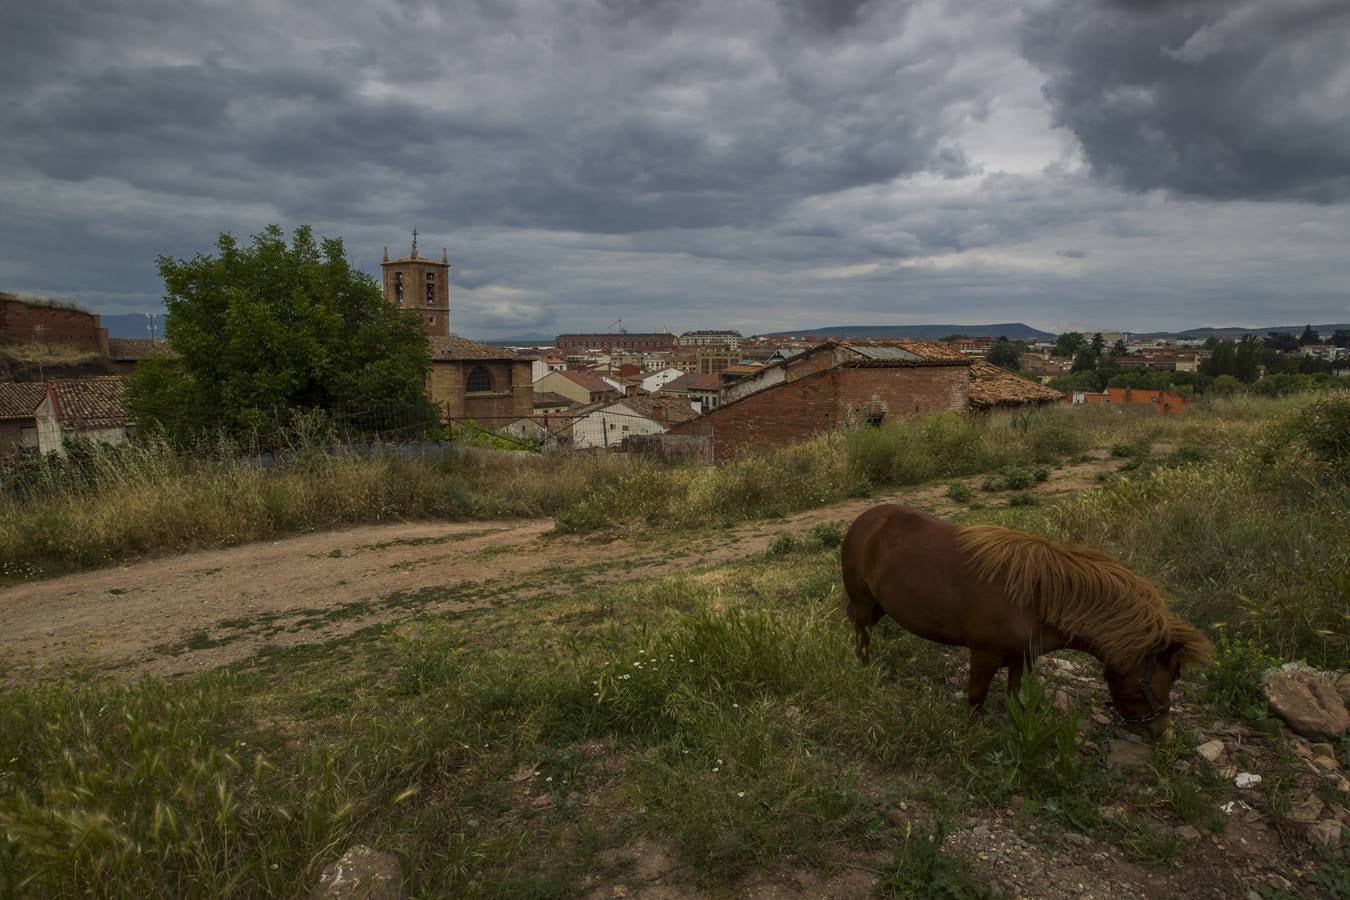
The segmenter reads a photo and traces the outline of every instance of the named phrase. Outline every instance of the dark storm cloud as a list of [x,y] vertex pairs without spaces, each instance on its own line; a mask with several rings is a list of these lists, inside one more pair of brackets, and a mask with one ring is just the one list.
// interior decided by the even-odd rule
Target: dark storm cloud
[[1322,258],[1350,227],[1348,208],[1331,204],[1306,215],[1290,204],[1168,204],[1153,186],[1197,196],[1336,199],[1341,191],[1345,100],[1329,49],[1343,20],[1327,16],[1328,4],[1189,4],[1190,20],[1168,4],[990,0],[381,0],[338,7],[318,0],[47,0],[6,10],[0,55],[0,288],[67,295],[111,313],[146,308],[160,293],[154,258],[208,252],[220,230],[246,237],[272,221],[344,237],[356,264],[376,272],[383,245],[400,253],[414,224],[428,249],[450,248],[456,329],[473,336],[605,326],[619,316],[639,326],[768,328],[818,324],[824,309],[861,321],[951,317],[1057,321],[1057,310],[1140,308],[1153,297],[1162,315],[1183,316],[1182,294],[1236,307],[1283,290],[1313,304],[1343,303],[1344,265]]
[[1096,2],[1056,0],[1027,15],[1022,36],[1024,55],[1049,75],[1044,91],[1053,108],[1055,122],[1072,130],[1094,170],[1133,190],[1166,189],[1180,194],[1215,199],[1254,198],[1335,202],[1350,196],[1350,6],[1342,0],[1176,0],[1172,2]]
[[[278,204],[288,215],[322,210],[337,217],[361,215],[360,198],[401,179],[421,182],[419,215],[438,208],[452,221],[609,232],[765,222],[800,198],[931,170],[956,178],[969,169],[961,150],[943,139],[948,112],[974,100],[982,89],[977,81],[941,75],[959,61],[948,46],[870,46],[862,52],[813,46],[810,38],[782,25],[769,4],[735,10],[638,0],[568,5],[535,4],[525,25],[522,11],[493,7],[493,17],[413,3],[336,22],[350,30],[300,54],[267,27],[229,8],[188,6],[175,18],[196,22],[203,37],[139,37],[123,26],[117,52],[66,58],[67,67],[4,111],[12,131],[26,135],[9,152],[18,161],[56,179],[109,176],[144,189],[247,198]],[[864,3],[790,3],[793,14],[835,31],[858,19]],[[48,13],[33,5],[18,14],[54,55],[80,44],[81,15],[72,15],[69,39],[59,43],[40,24]],[[678,16],[682,31],[605,29],[606,21]],[[752,42],[724,34],[747,24],[767,29]],[[892,3],[888,28],[903,28],[903,11]],[[174,64],[146,64],[159,56],[176,58]],[[256,42],[234,29],[257,31]]]
[[872,5],[870,0],[779,0],[779,5],[787,19],[794,23],[827,32],[834,32],[857,24],[866,7]]

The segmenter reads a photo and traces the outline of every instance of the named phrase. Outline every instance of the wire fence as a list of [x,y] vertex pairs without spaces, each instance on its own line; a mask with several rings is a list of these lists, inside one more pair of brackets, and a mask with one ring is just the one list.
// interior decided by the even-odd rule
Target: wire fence
[[572,413],[565,410],[524,416],[457,417],[444,415],[430,405],[391,400],[336,405],[320,408],[258,411],[250,428],[227,430],[216,417],[186,415],[176,410],[140,410],[176,427],[174,440],[151,426],[119,443],[81,439],[78,430],[63,437],[62,454],[41,454],[36,447],[12,447],[9,452],[0,451],[0,494],[31,496],[59,483],[69,487],[105,478],[117,468],[145,470],[147,466],[166,467],[171,457],[182,462],[215,461],[272,468],[309,453],[347,453],[369,458],[383,454],[439,460],[470,447],[555,454],[587,452],[631,453],[674,462],[712,463],[711,439],[691,439],[665,433],[670,425],[637,413],[608,409]]

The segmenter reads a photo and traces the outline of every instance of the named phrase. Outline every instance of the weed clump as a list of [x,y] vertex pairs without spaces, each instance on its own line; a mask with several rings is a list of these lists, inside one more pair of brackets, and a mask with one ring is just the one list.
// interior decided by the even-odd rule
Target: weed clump
[[958,503],[967,503],[972,497],[973,492],[969,486],[963,482],[953,482],[948,485],[947,494],[948,498]]
[[1207,707],[1221,717],[1249,722],[1258,722],[1266,718],[1266,703],[1262,687],[1263,674],[1278,662],[1256,642],[1248,638],[1220,635],[1216,642],[1216,653],[1212,664],[1205,670],[1203,699]]

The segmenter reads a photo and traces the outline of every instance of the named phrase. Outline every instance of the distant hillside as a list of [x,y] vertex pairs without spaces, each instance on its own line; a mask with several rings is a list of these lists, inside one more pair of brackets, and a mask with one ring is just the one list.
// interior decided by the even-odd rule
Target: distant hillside
[[486,339],[479,342],[499,346],[552,346],[555,341],[555,337],[551,335],[519,335],[502,338]]
[[1005,336],[1011,340],[1054,340],[1057,335],[1035,329],[1022,323],[1005,323],[1003,324],[969,325],[939,324],[925,325],[864,325],[836,326],[769,333],[762,336],[771,337],[804,337],[878,339],[938,339],[955,334],[971,337],[995,337]]
[[[1190,329],[1178,332],[1166,332],[1132,333],[1133,338],[1144,340],[1153,340],[1174,338],[1187,339],[1206,339],[1213,336],[1222,339],[1233,339],[1249,334],[1263,336],[1269,332],[1288,332],[1296,337],[1301,335],[1307,323],[1297,325],[1284,325],[1255,328],[1227,327],[1207,327]],[[1328,338],[1334,331],[1350,329],[1350,324],[1315,324],[1311,327],[1324,338]]]
[[[100,315],[100,325],[106,329],[110,338],[146,338],[150,337],[147,327],[147,319],[144,313]],[[157,316],[155,337],[164,338],[165,315],[161,313]]]

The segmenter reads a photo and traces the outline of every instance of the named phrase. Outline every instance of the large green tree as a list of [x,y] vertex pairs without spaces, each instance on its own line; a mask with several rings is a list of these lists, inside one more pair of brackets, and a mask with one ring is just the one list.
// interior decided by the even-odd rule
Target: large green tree
[[993,364],[1012,371],[1018,371],[1020,367],[1021,347],[1017,344],[1010,341],[1004,336],[1000,336],[991,346],[987,355],[987,361]]
[[1065,357],[1074,357],[1087,343],[1085,336],[1080,332],[1065,332],[1058,335],[1053,353],[1054,356]]
[[160,256],[157,264],[165,286],[168,315],[166,335],[178,359],[150,360],[138,368],[129,385],[129,403],[142,427],[156,422],[178,439],[221,429],[236,434],[270,430],[278,417],[296,409],[324,409],[339,415],[344,422],[374,428],[435,420],[435,410],[424,394],[430,363],[429,344],[415,314],[387,303],[374,280],[349,266],[340,238],[316,242],[309,226],[297,228],[288,243],[282,230],[273,224],[242,247],[230,234],[219,235],[216,255],[183,260]]

